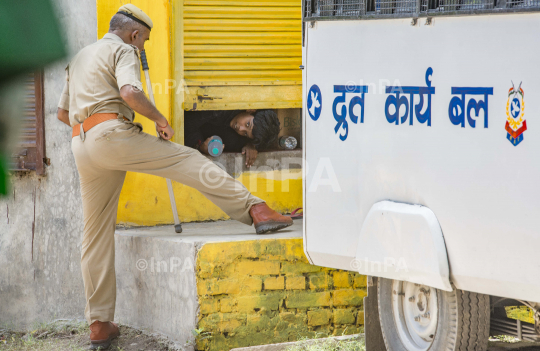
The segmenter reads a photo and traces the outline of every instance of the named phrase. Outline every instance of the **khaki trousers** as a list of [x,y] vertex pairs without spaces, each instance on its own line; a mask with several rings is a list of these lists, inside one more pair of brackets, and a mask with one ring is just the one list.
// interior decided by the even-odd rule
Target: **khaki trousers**
[[85,141],[79,136],[72,138],[72,148],[80,178],[84,220],[84,234],[82,243],[81,266],[87,303],[85,310],[85,317],[90,324],[97,320],[104,322],[114,320],[116,293],[114,234],[115,230],[119,197],[127,171],[145,173],[171,179],[196,189],[218,206],[232,218],[249,225],[253,223],[249,211],[251,206],[264,201],[252,195],[240,182],[235,180],[219,167],[202,155],[199,151],[155,137],[141,131],[134,123],[117,120],[110,120],[99,124],[85,133]]

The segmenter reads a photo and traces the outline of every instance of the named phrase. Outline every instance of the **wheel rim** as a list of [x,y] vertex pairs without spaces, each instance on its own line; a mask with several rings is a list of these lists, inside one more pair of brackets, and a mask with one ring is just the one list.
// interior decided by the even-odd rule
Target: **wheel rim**
[[392,287],[392,305],[394,318],[398,333],[401,340],[408,350],[415,351],[423,351],[428,350],[432,343],[436,333],[438,314],[437,293],[436,289],[423,285],[407,282],[403,282],[394,280]]

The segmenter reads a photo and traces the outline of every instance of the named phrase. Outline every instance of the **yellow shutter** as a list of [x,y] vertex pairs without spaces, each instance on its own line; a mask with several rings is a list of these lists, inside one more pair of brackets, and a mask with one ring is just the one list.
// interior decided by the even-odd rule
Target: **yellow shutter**
[[205,110],[261,108],[294,108],[301,107],[301,27],[301,0],[263,0],[259,1],[237,0],[183,0],[183,64],[186,87],[183,106],[184,110]]

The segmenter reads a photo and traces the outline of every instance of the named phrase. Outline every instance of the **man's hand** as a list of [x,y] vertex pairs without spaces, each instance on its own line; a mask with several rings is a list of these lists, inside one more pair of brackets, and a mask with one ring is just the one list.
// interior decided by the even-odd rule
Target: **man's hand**
[[242,154],[246,154],[246,165],[248,168],[252,166],[257,158],[258,152],[252,144],[248,144],[242,148]]
[[165,140],[169,140],[173,137],[174,133],[174,131],[168,122],[167,122],[166,126],[162,127],[161,128],[157,122],[156,125],[156,130],[158,134],[160,137],[161,138]]
[[174,134],[174,132],[168,123],[166,119],[148,99],[143,92],[128,84],[121,87],[120,94],[123,100],[136,112],[144,116],[153,121],[157,124],[156,129],[162,139],[170,140]]

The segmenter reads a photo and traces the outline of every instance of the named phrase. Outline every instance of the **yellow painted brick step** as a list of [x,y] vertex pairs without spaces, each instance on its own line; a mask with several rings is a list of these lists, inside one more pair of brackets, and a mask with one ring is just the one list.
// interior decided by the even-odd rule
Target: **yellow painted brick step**
[[306,278],[303,276],[287,276],[286,281],[286,289],[289,290],[304,290],[306,287]]
[[280,292],[270,293],[257,295],[247,296],[242,296],[238,297],[238,303],[237,307],[239,312],[252,312],[256,309],[278,310],[280,304],[284,297],[284,294]]
[[220,300],[220,311],[224,313],[227,313],[232,312],[236,309],[236,305],[237,301],[235,299],[231,298],[224,298]]
[[281,312],[279,315],[280,319],[289,323],[298,325],[301,324],[305,324],[307,321],[307,314],[301,312],[297,313],[291,312]]
[[355,322],[354,310],[352,309],[334,309],[333,314],[333,320],[334,324],[342,325],[345,324],[354,324]]
[[236,272],[240,275],[268,275],[279,274],[280,270],[280,263],[272,261],[240,261],[236,266]]
[[308,276],[309,288],[313,290],[318,289],[328,289],[330,282],[330,278],[326,271],[321,273],[313,274],[312,274]]
[[363,327],[346,326],[344,327],[340,327],[334,328],[332,335],[335,336],[351,335],[356,334],[363,333],[364,331]]
[[329,310],[324,309],[326,310],[307,311],[308,321],[308,325],[313,326],[320,326],[329,324],[332,316],[332,312]]
[[333,306],[359,306],[363,305],[363,298],[368,294],[363,290],[337,290],[333,292]]
[[318,266],[312,265],[307,262],[297,261],[299,262],[283,262],[281,266],[281,273],[286,274],[292,274],[311,273],[318,272],[322,270],[322,267]]
[[357,274],[354,277],[354,287],[355,289],[362,288],[366,288],[367,286],[367,278],[365,275],[361,275]]
[[203,314],[207,314],[214,313],[219,311],[219,300],[202,299],[200,300],[199,301],[200,309],[200,313]]
[[308,263],[304,253],[302,239],[267,239],[247,241],[229,242],[209,243],[205,244],[199,252],[197,259],[198,263],[206,263],[208,264],[201,273],[207,273],[208,268],[216,267],[222,265],[228,265],[238,259],[250,259],[290,261],[295,261],[299,260]]
[[198,280],[197,285],[198,295],[210,295],[233,294],[238,294],[242,292],[262,291],[262,278],[241,276],[238,278],[218,279]]
[[285,287],[285,278],[284,276],[280,276],[278,277],[269,277],[264,280],[264,289],[267,290],[283,290]]
[[330,292],[326,291],[327,292],[299,292],[289,295],[285,303],[287,308],[300,308],[321,307],[325,307],[330,306],[330,302],[331,296]]
[[356,322],[356,324],[357,326],[364,325],[364,311],[358,311]]
[[349,288],[351,287],[350,280],[350,276],[348,272],[344,271],[335,271],[333,275],[333,280],[335,289],[336,288]]

